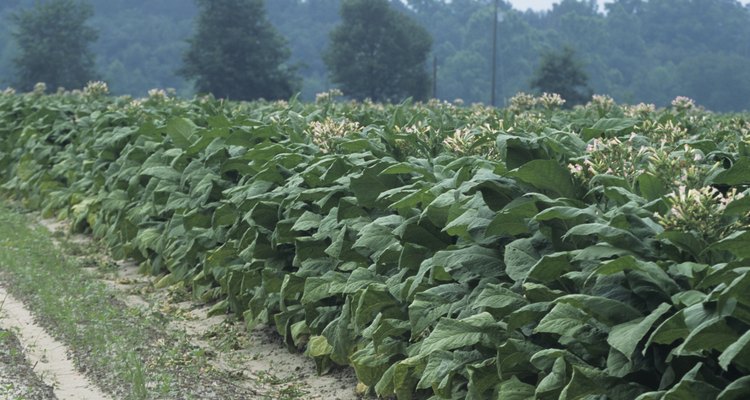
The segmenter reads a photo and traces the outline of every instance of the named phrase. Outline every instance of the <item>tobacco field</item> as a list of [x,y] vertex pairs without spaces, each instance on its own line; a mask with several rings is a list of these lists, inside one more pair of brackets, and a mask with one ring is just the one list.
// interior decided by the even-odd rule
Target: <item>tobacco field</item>
[[155,90],[148,98],[109,97],[90,86],[85,90],[51,95],[0,93],[0,181],[4,195],[46,215],[70,220],[75,231],[88,232],[109,247],[114,257],[139,260],[143,272],[160,276],[159,286],[186,285],[196,300],[212,303],[214,312],[240,314],[250,328],[264,323],[274,325],[291,351],[305,351],[323,373],[339,366],[351,366],[371,394],[402,399],[746,399],[750,394],[750,114],[713,114],[680,97],[664,110],[645,105],[621,105],[597,95],[587,106],[562,111],[557,97],[517,95],[506,110],[436,102],[389,105],[336,101],[334,93],[322,94],[315,103],[287,102],[232,103],[208,98],[181,100]]

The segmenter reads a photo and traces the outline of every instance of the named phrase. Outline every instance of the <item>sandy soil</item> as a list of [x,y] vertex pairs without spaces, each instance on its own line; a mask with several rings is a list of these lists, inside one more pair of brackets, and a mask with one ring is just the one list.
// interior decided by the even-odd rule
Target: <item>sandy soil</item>
[[[209,306],[175,298],[172,288],[155,289],[156,278],[141,275],[135,262],[118,261],[116,271],[106,274],[98,273],[100,279],[121,295],[117,297],[127,306],[164,314],[168,320],[168,329],[186,334],[192,344],[205,350],[206,354],[210,354],[210,362],[213,367],[233,377],[232,383],[249,391],[263,394],[260,398],[282,398],[286,393],[295,392],[300,399],[321,400],[354,400],[360,398],[356,392],[357,379],[350,367],[318,377],[313,361],[302,354],[289,352],[276,332],[268,326],[248,332],[242,322],[230,315],[209,316]],[[43,220],[39,223],[53,232],[68,232],[67,225],[53,220]],[[70,235],[65,239],[74,243],[86,245],[92,239],[82,235]],[[56,351],[57,343],[38,347]],[[25,324],[28,317],[17,320],[21,324]],[[226,343],[230,337],[232,343]]]
[[35,322],[32,315],[25,305],[8,294],[4,287],[0,284],[0,299],[4,299],[2,309],[0,313],[0,328],[13,331],[17,336],[23,353],[36,374],[45,384],[54,388],[54,395],[61,400],[101,400],[110,399],[82,374],[77,370],[68,356],[71,350],[53,338],[40,326]]

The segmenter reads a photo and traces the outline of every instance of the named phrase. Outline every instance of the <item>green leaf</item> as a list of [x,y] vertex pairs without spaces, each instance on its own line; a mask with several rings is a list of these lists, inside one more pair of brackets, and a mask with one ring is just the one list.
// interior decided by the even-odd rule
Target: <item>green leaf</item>
[[192,139],[193,135],[197,129],[196,125],[191,121],[185,118],[176,117],[170,120],[167,124],[165,128],[166,133],[172,140],[175,145],[179,148],[186,150],[191,146],[193,140]]
[[517,282],[525,280],[534,265],[540,260],[541,256],[533,244],[534,240],[531,238],[518,239],[512,242],[505,247],[504,260],[506,274],[512,279]]
[[292,227],[293,231],[301,232],[308,231],[319,228],[321,223],[322,217],[318,214],[307,211],[305,211],[302,216],[299,217]]
[[355,311],[355,317],[354,321],[357,326],[362,328],[371,323],[377,314],[381,314],[385,318],[406,318],[401,309],[400,304],[390,293],[385,285],[381,285],[371,284],[361,293],[357,307]]
[[724,351],[727,347],[738,339],[738,333],[733,329],[729,327],[724,319],[716,318],[704,322],[690,330],[690,334],[686,337],[684,342],[673,351],[678,355],[689,355],[695,352],[701,352],[713,350]]
[[173,182],[179,182],[182,177],[182,174],[171,167],[165,166],[155,166],[144,169],[140,174],[144,176],[149,176],[168,181]]
[[573,366],[573,370],[571,378],[560,394],[560,400],[569,400],[589,398],[595,395],[605,395],[606,392],[602,386],[582,372],[580,368]]
[[662,400],[715,400],[720,392],[717,388],[705,381],[699,375],[704,363],[698,363],[695,367],[685,374],[678,384],[664,394]]
[[444,351],[456,349],[468,346],[472,346],[482,343],[493,343],[502,336],[504,324],[497,323],[489,313],[484,312],[461,320],[450,319],[446,318],[440,320],[435,328],[429,336],[425,338],[420,350],[421,354],[430,354],[437,351]]
[[417,385],[417,389],[421,389],[434,388],[436,393],[443,392],[447,392],[446,388],[450,388],[451,378],[460,371],[468,364],[480,360],[483,355],[479,352],[475,351],[471,352],[461,351],[437,351],[429,355],[427,364],[420,380]]
[[611,330],[608,336],[607,341],[612,347],[627,357],[627,359],[632,361],[632,358],[638,345],[653,326],[660,318],[670,310],[671,306],[667,303],[663,303],[648,315],[648,316],[614,326]]
[[563,167],[556,160],[533,160],[516,169],[509,172],[510,176],[515,177],[541,190],[545,190],[559,195],[563,197],[575,198],[576,192],[572,178],[568,169]]
[[564,240],[571,236],[579,236],[596,235],[601,239],[613,245],[625,248],[638,248],[643,247],[640,240],[627,230],[622,229],[599,223],[589,223],[577,225],[568,230],[568,231],[563,237]]
[[322,334],[326,339],[332,348],[330,356],[333,361],[340,365],[349,365],[349,356],[352,352],[355,341],[354,330],[351,324],[351,311],[350,298],[348,298],[341,310],[339,317],[334,320],[323,330]]
[[424,331],[442,317],[449,316],[465,307],[467,299],[467,288],[463,285],[455,283],[450,283],[441,285],[416,293],[414,300],[409,307],[409,319],[412,329],[412,337],[413,339],[422,335]]
[[540,381],[535,390],[536,398],[540,398],[559,399],[559,396],[567,380],[567,374],[568,366],[563,357],[557,357],[555,360],[549,373]]
[[513,376],[509,379],[501,383],[498,389],[496,400],[530,400],[534,399],[535,387],[531,385],[522,382],[515,376]]
[[712,183],[717,184],[721,184],[733,186],[744,185],[750,184],[750,157],[741,157],[727,170],[720,173],[713,178]]
[[608,136],[612,136],[622,131],[632,129],[639,121],[635,119],[623,118],[604,118],[597,121],[591,128],[587,128],[583,130],[583,136],[584,140],[590,140],[599,137],[604,133]]
[[565,303],[558,303],[553,308],[539,323],[533,332],[554,333],[562,336],[575,337],[577,332],[586,326],[589,322],[591,318],[589,315],[575,307]]
[[733,343],[726,348],[718,358],[719,364],[724,370],[728,370],[730,364],[736,361],[741,365],[746,368],[750,367],[750,341],[750,331],[747,331]]
[[574,269],[570,260],[570,253],[566,252],[559,252],[543,256],[536,264],[534,264],[531,268],[526,279],[544,283],[548,283],[557,280],[566,273]]
[[723,391],[718,395],[717,400],[746,400],[750,391],[750,376],[743,376],[725,387]]
[[740,258],[750,258],[750,246],[747,245],[750,243],[750,231],[738,231],[719,241],[709,247],[708,250],[721,250],[728,251]]
[[496,214],[487,227],[485,232],[487,236],[515,236],[530,233],[528,220],[535,216],[538,212],[534,199],[524,197],[515,199]]
[[639,191],[642,197],[649,201],[658,199],[667,194],[667,185],[659,178],[649,173],[644,173],[638,176],[637,181]]
[[483,289],[473,302],[472,307],[475,308],[481,308],[483,307],[497,310],[495,315],[499,314],[504,315],[509,313],[522,307],[529,303],[522,296],[516,293],[511,290],[500,285],[490,284],[484,289]]

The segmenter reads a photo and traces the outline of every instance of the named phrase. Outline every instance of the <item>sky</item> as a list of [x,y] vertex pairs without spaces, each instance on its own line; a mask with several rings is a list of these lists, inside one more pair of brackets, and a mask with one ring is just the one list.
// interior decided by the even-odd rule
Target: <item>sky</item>
[[[509,1],[515,9],[524,10],[531,8],[536,11],[547,10],[552,8],[552,4],[560,2],[558,0],[511,0]],[[600,9],[605,1],[603,0],[599,0]]]
[[[545,10],[551,9],[552,4],[559,2],[561,0],[512,0],[508,1],[513,5],[514,8],[521,10],[525,10],[530,8],[536,11]],[[602,0],[598,0],[600,10],[603,10],[603,4],[610,1]],[[741,1],[744,5],[750,3],[750,0],[743,0]]]

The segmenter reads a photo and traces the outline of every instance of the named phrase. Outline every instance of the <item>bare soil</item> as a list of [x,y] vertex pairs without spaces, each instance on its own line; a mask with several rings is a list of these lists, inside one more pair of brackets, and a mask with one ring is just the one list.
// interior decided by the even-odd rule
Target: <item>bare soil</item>
[[[356,390],[358,380],[350,368],[337,370],[325,376],[318,376],[313,361],[300,353],[290,352],[284,345],[279,335],[270,327],[262,327],[248,332],[244,323],[232,315],[209,315],[210,306],[190,301],[190,296],[180,287],[156,289],[157,278],[140,275],[136,263],[125,261],[114,262],[102,253],[96,256],[99,260],[86,270],[107,284],[115,294],[114,298],[128,308],[133,308],[163,316],[167,331],[181,335],[206,358],[215,373],[206,375],[206,382],[184,382],[187,387],[217,388],[223,386],[228,389],[203,393],[199,398],[250,399],[309,399],[354,400],[360,398]],[[56,376],[55,392],[59,398],[102,398],[108,397],[86,397],[81,393],[68,397],[61,389],[60,382],[70,380],[58,378],[71,375],[72,388],[91,388],[86,381],[78,380],[78,376],[85,377],[73,369],[55,372],[45,372],[44,375]],[[84,247],[96,246],[87,236],[62,234],[68,230],[64,223],[42,219],[39,223],[66,241]],[[58,343],[37,341],[37,348],[49,358],[57,359],[70,353],[85,366],[86,354],[78,354]],[[12,318],[11,328],[33,325],[33,317],[29,314]],[[105,272],[95,266],[111,265]],[[104,382],[103,386],[111,390],[116,389]],[[88,375],[99,376],[93,370]],[[91,257],[90,253],[81,257]]]

